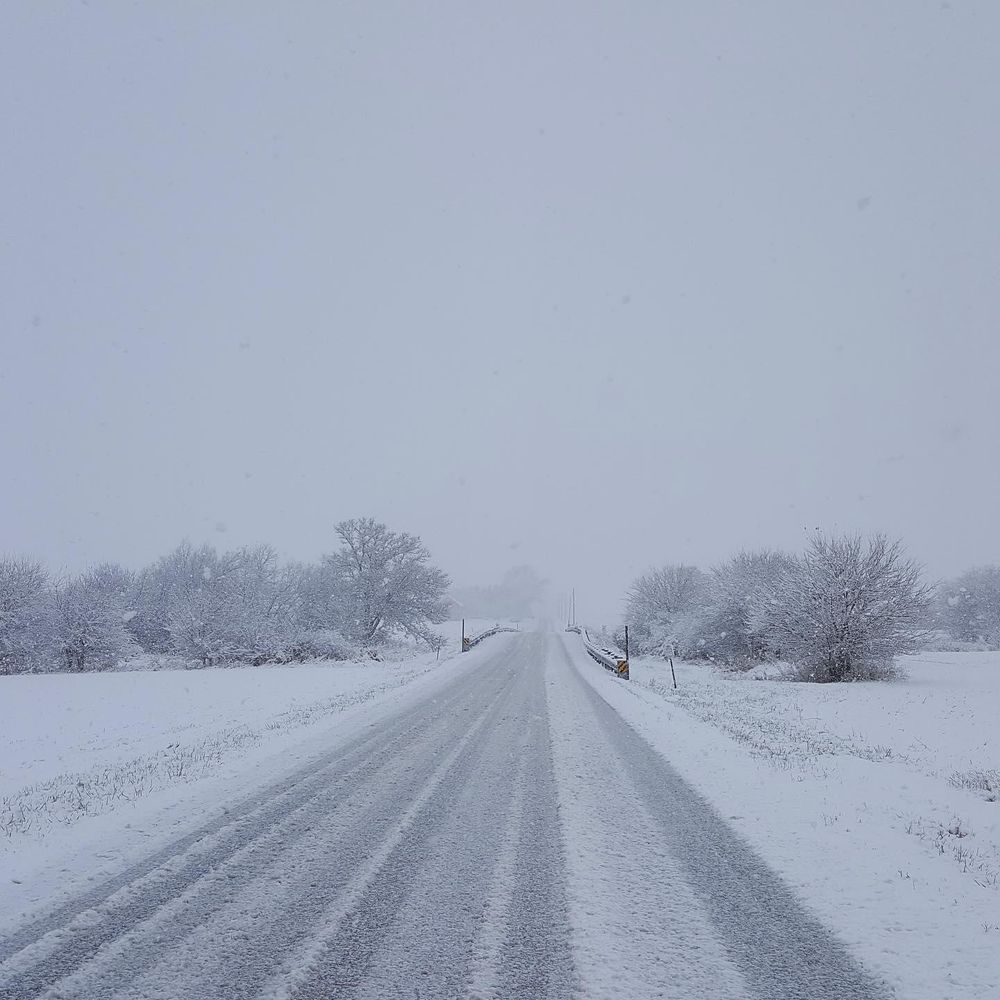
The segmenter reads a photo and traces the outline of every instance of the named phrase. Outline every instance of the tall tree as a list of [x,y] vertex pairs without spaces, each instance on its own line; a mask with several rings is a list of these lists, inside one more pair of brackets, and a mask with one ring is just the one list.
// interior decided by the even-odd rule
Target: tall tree
[[67,671],[83,671],[112,667],[122,659],[139,651],[127,629],[129,585],[130,574],[115,566],[106,564],[84,574],[58,582],[50,591],[48,623],[51,647],[54,653],[61,658]]
[[[772,593],[794,561],[790,555],[773,550],[764,549],[753,551],[744,551],[712,569],[704,607],[699,610],[694,621],[688,623],[688,633],[682,642],[687,650],[731,666],[748,667],[764,659],[769,652],[767,636],[756,626],[751,613],[763,595]],[[696,638],[696,647],[692,645],[692,638]]]
[[45,593],[48,581],[47,575],[39,563],[31,559],[5,557],[0,559],[0,674],[27,671],[38,665],[43,653],[46,639],[45,618],[47,612]]
[[706,595],[708,582],[704,573],[696,567],[682,564],[669,564],[640,575],[632,584],[626,596],[626,618],[631,627],[632,642],[637,652],[653,651],[676,643],[677,628],[682,617],[690,615],[700,610]]
[[396,632],[431,639],[430,624],[443,621],[447,615],[445,595],[449,582],[448,575],[430,563],[430,554],[417,536],[392,531],[385,525],[369,517],[342,521],[335,527],[341,542],[340,551],[326,558],[336,583],[338,624],[344,635],[362,644],[377,644]]

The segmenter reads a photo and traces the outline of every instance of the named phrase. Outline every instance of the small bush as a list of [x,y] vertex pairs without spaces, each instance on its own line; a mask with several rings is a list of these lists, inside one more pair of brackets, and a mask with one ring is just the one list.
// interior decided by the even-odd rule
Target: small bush
[[921,580],[921,567],[903,556],[901,544],[876,535],[865,543],[860,536],[817,537],[801,557],[790,562],[776,587],[756,593],[750,618],[750,629],[761,636],[799,671],[802,679],[821,682],[886,679],[897,676],[894,659],[897,655],[915,650],[926,633],[931,591]]

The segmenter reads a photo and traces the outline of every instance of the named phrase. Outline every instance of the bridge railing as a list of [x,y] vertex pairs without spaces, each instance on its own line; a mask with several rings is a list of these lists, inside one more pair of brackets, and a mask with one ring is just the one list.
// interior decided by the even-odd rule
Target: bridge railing
[[629,680],[629,659],[620,652],[599,645],[592,640],[587,630],[583,630],[583,641],[585,650],[593,659],[615,675],[625,680]]
[[469,650],[484,640],[494,635],[504,632],[515,632],[520,630],[514,626],[497,624],[474,636],[465,636],[463,632],[462,645],[462,652],[469,651]]

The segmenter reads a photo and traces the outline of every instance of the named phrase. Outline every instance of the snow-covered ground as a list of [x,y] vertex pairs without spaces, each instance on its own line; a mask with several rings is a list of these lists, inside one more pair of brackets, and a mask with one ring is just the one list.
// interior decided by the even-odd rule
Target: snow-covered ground
[[153,756],[176,747],[190,747],[230,734],[234,744],[244,732],[258,733],[328,709],[334,710],[407,676],[416,663],[370,664],[315,663],[302,665],[146,672],[24,675],[2,678],[0,705],[0,796],[11,796],[26,785],[49,781],[67,773],[85,773],[117,765],[134,758]]
[[0,929],[28,909],[64,896],[211,815],[226,798],[251,790],[303,757],[351,734],[431,691],[445,687],[457,671],[472,667],[489,652],[494,640],[460,657],[461,623],[445,622],[437,629],[447,640],[439,655],[429,650],[396,662],[332,663],[214,669],[8,676],[0,678],[0,886]]
[[[535,875],[511,891],[512,873],[543,862],[557,903],[564,862],[574,963],[590,995],[651,995],[650,984],[685,995],[745,995],[745,981],[812,946],[791,936],[815,916],[845,944],[866,970],[907,1000],[975,1000],[1000,994],[1000,805],[990,788],[999,762],[1000,654],[936,653],[908,659],[909,680],[888,684],[804,685],[723,673],[678,662],[676,692],[666,663],[633,660],[631,682],[618,681],[586,656],[577,635],[498,637],[460,657],[456,622],[448,649],[402,662],[0,679],[0,737],[7,799],[45,804],[56,789],[59,807],[0,840],[0,937],[46,913],[61,927],[60,907],[146,865],[166,879],[188,848],[184,839],[201,829],[196,854],[228,836],[250,857],[266,841],[274,863],[310,900],[311,868],[294,871],[300,855],[282,843],[289,823],[308,841],[329,836],[304,813],[342,795],[338,753],[355,753],[358,807],[335,814],[379,866],[396,850],[394,834],[372,848],[364,814],[391,828],[414,821],[414,859],[431,831],[443,853],[442,865],[398,868],[429,887],[414,896],[414,941],[430,918],[464,923],[469,907],[430,906],[432,893],[465,893],[499,863],[499,891],[485,912],[517,915],[504,934],[476,938],[475,982],[501,974],[514,930],[552,915],[532,902]],[[528,751],[553,757],[552,780],[539,770],[513,798],[512,827],[530,848],[515,865],[510,843],[480,857],[485,835],[499,836],[500,791]],[[227,893],[274,886],[247,861],[232,884],[211,873],[192,886],[231,916]],[[737,925],[756,911],[770,937],[737,956],[718,942],[753,942]],[[498,773],[484,773],[463,748],[479,725]],[[734,829],[794,891],[795,905],[779,914],[768,907],[791,898],[729,831]],[[169,922],[176,909],[194,929],[202,925],[184,890],[156,919]],[[392,981],[410,951],[387,945],[380,974]],[[78,807],[72,795],[91,796],[114,779],[127,791]],[[241,809],[273,811],[279,825],[246,826]],[[685,783],[626,732],[611,707],[666,760]],[[833,984],[843,975],[833,939],[823,939]],[[373,740],[382,763],[370,774],[362,746]],[[537,680],[543,674],[551,737],[546,736]],[[461,857],[469,869],[459,879],[439,879]],[[469,786],[433,777],[457,766]],[[396,741],[425,740],[435,746],[401,751]],[[609,926],[636,932],[609,944]],[[150,925],[150,955],[160,954],[156,927]],[[435,805],[438,786],[455,808]],[[279,907],[267,899],[260,906],[277,920]]]
[[588,681],[690,780],[861,958],[887,977],[903,997],[936,1000],[1000,996],[1000,801],[995,793],[1000,757],[1000,653],[934,653],[905,658],[908,679],[892,683],[808,685],[720,673],[702,665],[676,663],[678,690],[673,689],[668,665],[654,660],[633,660],[631,684],[617,681],[595,665]]
[[[374,698],[409,681],[460,650],[461,622],[448,620],[437,629],[446,641],[439,654],[422,647],[406,658],[382,662],[351,663],[324,661],[292,665],[70,674],[28,674],[0,678],[0,800],[13,797],[28,786],[55,782],[68,777],[85,779],[134,762],[149,764],[159,760],[181,777],[191,777],[191,770],[203,771],[212,758],[258,742],[272,732],[299,727]],[[495,623],[469,622],[466,630],[473,634]],[[166,774],[156,784],[166,783]]]
[[[53,996],[139,998],[231,995],[303,998],[339,991],[364,996],[401,996],[418,985],[420,997],[675,998],[889,1000],[869,962],[862,966],[736,835],[727,823],[591,686],[596,666],[577,648],[552,632],[499,636],[431,675],[387,696],[411,701],[386,714],[379,700],[310,744],[287,741],[281,763],[253,767],[258,786],[245,796],[232,780],[214,809],[203,808],[193,828],[151,845],[140,857],[79,888],[62,906],[26,906],[9,934],[0,927],[0,994],[13,997]],[[121,828],[102,845],[101,855],[120,855]],[[161,835],[143,816],[143,833]],[[614,694],[636,689],[617,681]],[[184,819],[183,802],[169,816]]]

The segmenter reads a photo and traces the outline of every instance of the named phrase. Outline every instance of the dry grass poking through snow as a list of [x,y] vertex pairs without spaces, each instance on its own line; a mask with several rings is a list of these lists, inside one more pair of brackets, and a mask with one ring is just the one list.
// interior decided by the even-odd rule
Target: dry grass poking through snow
[[997,802],[1000,797],[1000,770],[992,769],[985,770],[973,769],[963,772],[957,771],[952,774],[950,781],[956,787],[969,789],[981,793],[988,802]]
[[720,675],[718,685],[685,686],[675,691],[672,686],[656,679],[645,680],[645,686],[662,697],[675,701],[694,716],[723,730],[726,734],[746,746],[752,754],[780,767],[812,768],[818,765],[820,759],[827,756],[850,755],[866,760],[877,761],[894,758],[893,748],[840,736],[807,723],[801,706],[776,704],[762,688],[758,696],[740,680],[729,680],[739,675]]
[[[210,771],[231,755],[255,747],[271,735],[307,726],[351,707],[371,701],[409,682],[434,667],[426,665],[397,671],[388,680],[288,709],[256,724],[227,726],[189,743],[172,743],[158,751],[134,756],[80,773],[64,773],[49,779],[33,783],[0,798],[0,833],[7,838],[31,832],[40,833],[55,824],[72,824],[85,817],[103,814],[174,783],[196,780]],[[234,683],[239,683],[239,674],[234,671],[230,673]]]
[[[869,764],[849,812],[876,802],[898,830],[920,839],[933,854],[952,860],[982,888],[1000,890],[1000,770],[995,766],[1000,756],[1000,653],[928,653],[904,659],[903,678],[895,682],[814,685],[733,675],[695,664],[679,664],[680,688],[675,691],[662,667],[648,660],[632,673],[638,684],[726,734],[756,758],[829,791],[830,800],[850,801],[856,770],[844,762],[852,758]],[[831,808],[817,818],[827,827],[838,824],[841,810]]]

